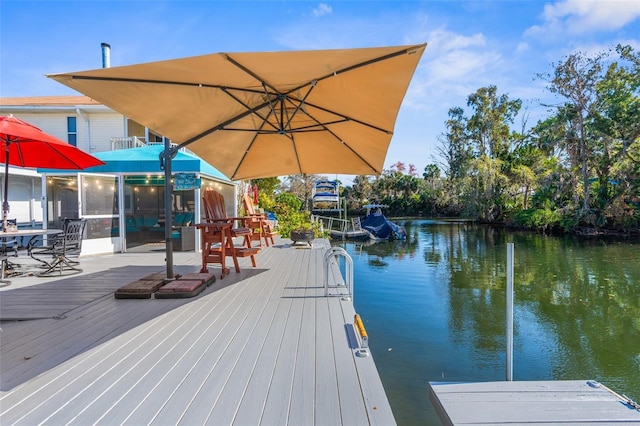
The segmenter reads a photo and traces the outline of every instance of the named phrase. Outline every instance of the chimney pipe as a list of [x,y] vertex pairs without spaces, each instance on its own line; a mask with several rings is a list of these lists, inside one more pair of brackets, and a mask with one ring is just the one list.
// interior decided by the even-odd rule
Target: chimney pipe
[[110,45],[106,43],[101,43],[102,51],[102,67],[105,68],[109,68],[110,66]]

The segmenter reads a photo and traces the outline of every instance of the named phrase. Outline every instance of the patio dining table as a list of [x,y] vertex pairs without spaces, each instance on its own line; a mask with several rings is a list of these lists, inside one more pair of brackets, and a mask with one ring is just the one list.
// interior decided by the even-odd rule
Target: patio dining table
[[[0,241],[1,239],[4,246],[7,241],[14,239],[18,243],[21,248],[26,248],[31,241],[40,236],[51,236],[62,233],[64,230],[55,228],[41,229],[30,228],[28,229],[18,229],[14,230],[0,231]],[[11,281],[7,280],[5,276],[7,268],[11,263],[9,261],[9,257],[14,257],[7,254],[6,249],[0,257],[0,285],[6,286],[11,284]]]

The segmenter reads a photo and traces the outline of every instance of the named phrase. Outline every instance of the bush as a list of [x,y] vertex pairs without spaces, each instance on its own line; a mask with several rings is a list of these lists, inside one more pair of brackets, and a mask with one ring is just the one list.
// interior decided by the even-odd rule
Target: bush
[[316,237],[323,237],[326,235],[320,231],[320,224],[311,222],[310,216],[309,212],[299,211],[303,204],[301,200],[289,193],[280,193],[276,198],[276,203],[274,207],[274,211],[278,218],[278,228],[280,235],[287,238],[292,230],[313,230]]
[[259,207],[265,210],[266,211],[273,211],[275,204],[273,198],[263,193],[259,193],[258,200],[259,198]]
[[285,206],[289,208],[289,210],[297,212],[302,208],[303,202],[294,195],[290,193],[283,192],[279,194],[275,197],[276,206],[280,206],[282,209]]
[[604,210],[603,215],[606,217],[607,225],[617,229],[636,229],[640,224],[640,210],[634,207],[634,205],[626,202],[619,198],[620,199],[615,200],[608,206]]
[[516,225],[530,228],[545,229],[553,227],[558,225],[561,219],[561,216],[558,212],[546,207],[541,209],[528,209],[517,212],[514,216],[514,221]]

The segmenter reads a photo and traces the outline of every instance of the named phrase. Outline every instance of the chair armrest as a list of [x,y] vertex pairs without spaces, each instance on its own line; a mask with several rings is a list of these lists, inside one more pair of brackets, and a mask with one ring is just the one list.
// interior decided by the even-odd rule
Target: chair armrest
[[248,217],[265,218],[266,218],[266,214],[260,213],[254,213],[250,214],[247,214],[244,216]]
[[227,217],[227,219],[235,221],[245,221],[250,218],[248,217],[245,216],[241,217]]
[[233,220],[229,218],[205,218],[203,222],[200,223],[203,224],[227,224],[231,225],[233,224]]
[[267,219],[266,215],[262,214],[251,214],[246,216],[247,219],[255,223],[256,222],[265,222]]
[[47,236],[47,244],[38,246],[38,242],[44,242],[44,235],[38,235],[31,238],[27,244],[27,254],[34,259],[43,261],[37,258],[40,256],[47,256],[59,254],[62,250],[63,253],[65,249],[65,233],[53,235]]
[[53,250],[57,244],[63,243],[64,234],[57,234],[53,235],[48,235],[48,244],[41,246],[36,246],[36,244],[40,242],[44,242],[44,235],[36,235],[30,238],[27,244],[27,252],[30,254],[34,249],[47,250]]
[[37,242],[42,241],[42,236],[40,235],[38,235],[33,237],[28,241],[27,246],[27,250],[28,254],[30,254]]
[[195,227],[197,229],[205,229],[209,228],[218,229],[227,228],[231,228],[231,223],[221,222],[208,222],[204,223],[196,224]]
[[229,220],[233,223],[237,221],[238,222],[239,222],[240,227],[245,227],[249,226],[247,224],[253,220],[251,217],[228,217]]

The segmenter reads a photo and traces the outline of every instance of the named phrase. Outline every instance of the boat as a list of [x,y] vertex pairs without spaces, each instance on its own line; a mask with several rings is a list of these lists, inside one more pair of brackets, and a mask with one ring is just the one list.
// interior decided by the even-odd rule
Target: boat
[[367,216],[361,222],[361,227],[370,233],[375,240],[402,240],[406,238],[406,230],[401,226],[393,222],[384,216],[381,209],[389,207],[387,205],[379,204],[369,204],[364,206],[367,210]]
[[[389,206],[381,204],[369,204],[364,206],[367,210],[367,214],[364,218],[356,217],[350,220],[322,217],[316,217],[323,220],[323,224],[330,232],[332,239],[370,241],[394,240],[404,240],[406,237],[406,230],[401,226],[386,218],[381,209]],[[335,224],[339,225],[337,230]]]
[[317,180],[312,191],[312,211],[334,211],[340,209],[339,188],[339,183],[335,180]]

